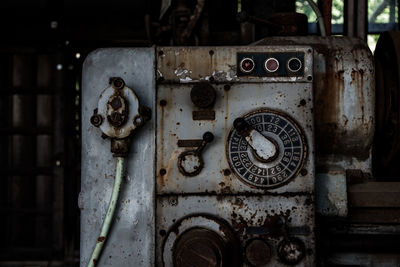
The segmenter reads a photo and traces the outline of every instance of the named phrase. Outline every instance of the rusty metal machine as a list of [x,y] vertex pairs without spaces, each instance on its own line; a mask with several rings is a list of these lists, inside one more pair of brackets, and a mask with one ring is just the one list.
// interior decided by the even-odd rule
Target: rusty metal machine
[[[371,174],[371,147],[374,130],[374,70],[371,52],[363,42],[357,39],[328,37],[281,37],[264,39],[250,46],[234,47],[189,47],[113,48],[96,50],[85,60],[83,76],[82,138],[81,247],[81,265],[118,266],[296,266],[316,266],[315,223],[316,213],[326,216],[347,217],[347,199],[346,176],[360,172],[366,175]],[[126,169],[111,230],[107,238],[99,234],[113,187],[115,165],[113,156],[126,156]],[[96,244],[106,241],[100,257],[92,264],[90,255]],[[123,83],[118,90],[115,78]]]

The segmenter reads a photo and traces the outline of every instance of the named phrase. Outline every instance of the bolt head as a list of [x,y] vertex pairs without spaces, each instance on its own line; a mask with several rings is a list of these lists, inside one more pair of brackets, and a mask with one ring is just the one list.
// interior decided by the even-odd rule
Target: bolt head
[[143,119],[142,117],[138,115],[139,116],[135,116],[133,120],[133,124],[136,126],[139,126],[143,124]]
[[95,126],[96,127],[98,127],[102,124],[103,120],[102,116],[98,114],[94,114],[94,116],[93,114],[90,120],[91,124]]

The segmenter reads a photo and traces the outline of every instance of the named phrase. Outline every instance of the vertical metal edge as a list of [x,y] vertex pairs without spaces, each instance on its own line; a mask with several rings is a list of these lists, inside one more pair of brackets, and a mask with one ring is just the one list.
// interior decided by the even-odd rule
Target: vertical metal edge
[[[98,263],[104,266],[154,266],[155,219],[154,208],[155,185],[154,172],[155,137],[154,133],[155,125],[155,107],[154,103],[155,83],[155,48],[151,48],[114,48],[98,49],[90,53],[83,64],[82,81],[83,81],[82,100],[82,166],[81,195],[82,205],[80,249],[81,253],[80,266],[85,266],[87,258],[92,248],[91,242],[96,243],[96,236],[103,219],[102,214],[106,201],[108,205],[108,191],[112,185],[112,180],[115,164],[109,152],[109,141],[101,138],[101,132],[92,126],[88,119],[97,105],[98,97],[104,88],[108,86],[108,75],[120,75],[137,94],[142,105],[152,108],[152,119],[133,136],[132,148],[129,156],[124,183],[116,213],[113,226],[115,231],[111,230],[109,239],[104,248],[107,254],[114,253],[111,258],[104,255]],[[84,164],[92,164],[85,155],[89,144],[85,143],[91,140],[93,136],[98,154],[94,158],[100,158],[99,166],[92,167],[92,171],[98,169],[102,171],[101,177],[96,177],[95,185],[86,192],[84,192],[88,177],[84,177],[88,172]],[[88,214],[91,206],[101,211],[90,211],[91,218]],[[117,255],[119,250],[125,250],[125,255]],[[101,203],[96,201],[101,193]],[[147,201],[146,205],[140,204],[141,201]],[[142,73],[148,73],[148,76],[140,75]],[[93,198],[94,194],[98,194],[96,199]],[[95,86],[89,83],[95,81]],[[143,179],[143,184],[137,177]],[[147,223],[140,224],[140,220]],[[140,231],[146,233],[141,236]],[[88,131],[92,132],[89,138]],[[87,197],[92,193],[92,198]],[[143,79],[142,83],[137,79]],[[91,222],[84,220],[91,219]],[[102,88],[98,88],[99,83]],[[146,191],[151,194],[146,195]],[[87,235],[92,240],[88,240]]]

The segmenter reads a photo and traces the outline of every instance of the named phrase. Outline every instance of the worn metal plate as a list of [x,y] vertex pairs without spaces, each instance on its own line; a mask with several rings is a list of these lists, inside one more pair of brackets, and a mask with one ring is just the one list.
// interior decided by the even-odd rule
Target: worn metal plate
[[[150,107],[154,112],[155,86],[155,75],[154,48],[114,48],[112,49],[100,49],[93,52],[87,57],[83,67],[82,111],[82,175],[80,204],[81,210],[81,266],[86,266],[99,233],[106,212],[114,181],[115,161],[110,152],[110,141],[102,139],[100,130],[90,124],[90,118],[102,92],[108,85],[110,77],[122,77],[127,85],[134,90],[141,104]],[[153,111],[153,118],[134,135],[127,164],[126,173],[123,183],[113,225],[99,261],[99,266],[154,266],[154,204],[154,166],[155,142],[154,138],[155,120]]]
[[[183,47],[179,48],[175,47],[161,47],[157,48],[157,78],[167,82],[194,82],[205,81],[228,82],[234,82],[238,81],[245,82],[277,82],[288,81],[307,82],[310,76],[312,80],[313,71],[312,67],[312,49],[307,46],[248,46],[246,47]],[[286,76],[244,76],[238,77],[237,72],[237,53],[257,53],[261,54],[282,53],[293,53],[298,52],[304,53],[304,67],[302,75],[298,76],[294,76],[290,75]],[[255,62],[256,66],[264,63],[262,62]]]
[[[287,266],[279,261],[276,250],[278,243],[284,238],[275,232],[272,221],[279,217],[285,218],[288,222],[289,229],[292,229],[290,234],[304,241],[306,248],[307,254],[304,260],[296,266],[314,266],[315,248],[315,242],[313,230],[314,226],[314,210],[313,197],[310,195],[292,197],[280,196],[247,196],[239,195],[222,197],[218,196],[167,196],[159,197],[157,201],[157,260],[158,266],[164,266],[162,260],[162,249],[164,244],[165,238],[178,220],[190,215],[201,214],[205,214],[220,218],[229,223],[239,239],[243,248],[248,240],[252,238],[261,237],[265,238],[271,247],[272,254],[272,258],[268,266]],[[181,234],[175,230],[170,234],[175,235]],[[195,223],[192,227],[200,226]],[[206,224],[201,227],[208,227]],[[245,263],[243,266],[250,266]],[[173,267],[167,264],[166,267]]]
[[[259,108],[268,108],[283,112],[291,116],[303,129],[307,143],[308,154],[304,166],[304,171],[284,186],[270,191],[278,193],[291,192],[312,192],[314,188],[314,147],[312,131],[313,127],[313,109],[312,83],[235,83],[230,86],[230,90],[226,91],[223,84],[213,85],[217,93],[215,106],[216,116],[215,120],[209,121],[194,121],[191,116],[192,111],[197,109],[190,100],[191,85],[183,84],[163,84],[158,86],[157,104],[157,194],[214,192],[219,194],[224,193],[236,193],[243,192],[264,193],[263,189],[252,188],[242,182],[233,174],[225,175],[224,170],[230,169],[225,153],[227,137],[232,128],[233,120]],[[203,152],[204,167],[200,174],[194,177],[187,177],[180,173],[177,167],[178,156],[183,152],[192,148],[177,147],[178,140],[193,139],[201,139],[203,134],[208,131],[212,132],[215,136],[214,141],[206,146]],[[166,101],[166,105],[158,105],[162,100]],[[159,173],[162,169],[166,172],[163,176]]]
[[[197,215],[212,216],[228,223],[235,232],[243,249],[250,238],[265,237],[273,250],[270,266],[285,266],[278,260],[277,247],[284,235],[275,229],[272,222],[283,216],[288,224],[288,234],[299,238],[303,241],[309,253],[298,266],[315,266],[314,221],[314,158],[312,69],[312,50],[308,47],[284,46],[282,47],[240,47],[158,48],[157,125],[156,139],[157,147],[157,185],[157,220],[156,224],[157,262],[159,266],[171,266],[170,262],[163,262],[162,252],[165,239],[169,247],[173,247],[171,235],[178,241],[180,235],[175,224],[184,218],[189,218],[185,229],[192,227],[207,227],[207,223],[189,216]],[[285,114],[298,125],[298,133],[304,133],[304,167],[289,181],[278,188],[259,189],[242,182],[232,171],[226,153],[229,135],[233,130],[233,123],[235,119],[262,110]],[[296,49],[304,53],[304,76],[259,77],[253,76],[237,76],[237,52],[252,53],[270,51],[275,52],[296,51]],[[214,133],[214,140],[206,145],[201,154],[204,165],[200,172],[194,176],[183,175],[178,166],[179,155],[198,147],[182,146],[183,140],[200,140],[205,132]],[[192,88],[196,83],[209,81],[216,94],[215,104],[207,109],[198,108],[192,101],[190,96]],[[194,111],[215,111],[215,117],[211,120],[195,120],[192,115]],[[190,142],[194,146],[202,142]]]

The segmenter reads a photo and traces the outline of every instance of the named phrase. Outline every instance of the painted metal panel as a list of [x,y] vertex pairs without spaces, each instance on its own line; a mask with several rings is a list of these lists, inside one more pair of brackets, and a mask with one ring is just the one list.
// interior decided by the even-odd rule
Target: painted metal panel
[[[286,221],[290,234],[302,240],[309,254],[297,266],[315,266],[314,215],[314,165],[313,64],[313,53],[309,46],[286,46],[275,47],[232,47],[158,48],[157,55],[158,59],[157,72],[158,76],[157,97],[157,174],[157,215],[156,224],[157,264],[161,266],[172,266],[170,250],[178,249],[171,244],[171,234],[177,241],[183,234],[177,231],[183,219],[187,229],[200,227],[215,231],[216,226],[207,219],[202,220],[201,217],[212,216],[227,223],[233,230],[243,249],[251,238],[265,238],[271,247],[272,255],[268,266],[284,266],[277,251],[284,234],[280,233],[274,236],[273,231],[280,232],[277,220],[282,219]],[[293,179],[280,187],[268,190],[252,187],[240,181],[228,164],[227,143],[235,119],[262,109],[266,109],[285,114],[299,125],[305,137],[307,149],[307,156],[301,172]],[[245,76],[237,75],[238,53],[258,53],[281,52],[290,53],[297,50],[305,53],[304,74],[297,76],[270,77],[251,75]],[[185,151],[195,150],[202,142],[202,135],[208,131],[214,134],[214,140],[206,145],[202,153],[204,167],[197,175],[191,176],[184,175],[178,168],[178,157]],[[204,108],[198,106],[191,96],[192,87],[205,82],[215,89],[215,102],[212,107]],[[245,259],[241,266],[249,266]]]
[[[93,52],[86,59],[83,69],[82,111],[82,177],[80,201],[81,213],[81,266],[86,266],[87,261],[91,254],[106,212],[112,189],[115,169],[115,161],[110,151],[110,141],[101,137],[101,131],[90,124],[90,118],[97,107],[100,94],[108,85],[110,77],[122,77],[127,85],[134,90],[141,104],[149,107],[154,111],[155,87],[155,65],[154,48],[112,48],[110,49],[100,49]],[[99,266],[154,266],[154,219],[154,191],[155,185],[154,181],[155,129],[155,116],[153,111],[152,119],[133,136],[131,148],[127,164],[126,175],[124,179],[113,225],[99,261]]]

